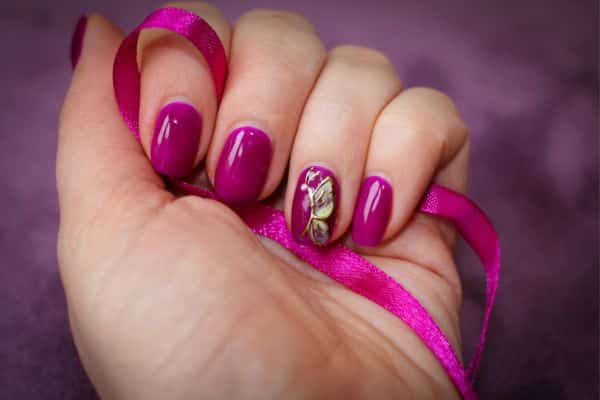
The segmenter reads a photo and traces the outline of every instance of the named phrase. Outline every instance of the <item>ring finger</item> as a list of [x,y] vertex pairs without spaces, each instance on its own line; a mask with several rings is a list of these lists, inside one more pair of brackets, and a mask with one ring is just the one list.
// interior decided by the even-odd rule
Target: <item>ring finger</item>
[[341,46],[330,51],[326,65],[304,109],[291,158],[288,182],[297,182],[296,186],[288,185],[286,200],[286,214],[295,238],[301,242],[311,242],[317,245],[324,245],[340,237],[350,224],[355,200],[363,173],[370,137],[377,115],[384,107],[401,89],[401,83],[392,65],[386,57],[374,50],[352,46]]

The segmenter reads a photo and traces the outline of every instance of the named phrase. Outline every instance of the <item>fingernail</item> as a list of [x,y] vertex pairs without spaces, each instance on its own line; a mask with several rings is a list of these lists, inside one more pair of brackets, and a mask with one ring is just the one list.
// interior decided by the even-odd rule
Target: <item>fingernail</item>
[[80,57],[83,45],[83,42],[88,19],[86,15],[82,15],[79,19],[76,25],[75,30],[72,37],[71,46],[71,60],[72,70],[76,67]]
[[318,166],[309,166],[300,175],[297,184],[292,207],[292,233],[295,239],[302,243],[312,243],[319,246],[323,246],[329,243],[335,220],[339,189],[338,183],[332,171],[324,167]]
[[378,245],[382,238],[389,221],[392,205],[392,188],[389,182],[385,179],[379,176],[371,176],[366,178],[361,187],[354,215],[352,230],[352,238],[355,243],[365,246],[373,246]]
[[202,118],[198,111],[190,104],[183,102],[172,102],[165,105],[160,111],[155,126],[151,147],[151,161],[154,168],[157,172],[170,177],[186,177],[191,173],[197,153],[202,129]]
[[215,190],[220,199],[228,203],[239,205],[248,204],[257,200],[263,188],[271,161],[272,151],[271,141],[268,135],[261,130],[251,126],[243,126],[232,131],[227,140],[220,155],[215,174]]

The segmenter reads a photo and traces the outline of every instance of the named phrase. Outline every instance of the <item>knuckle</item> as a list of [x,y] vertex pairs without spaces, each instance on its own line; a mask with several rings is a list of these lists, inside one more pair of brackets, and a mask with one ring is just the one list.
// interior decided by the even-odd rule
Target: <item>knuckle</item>
[[385,54],[379,50],[361,46],[351,45],[340,45],[331,50],[331,56],[333,57],[352,64],[365,65],[375,65],[381,67],[389,67],[393,68],[393,64]]
[[436,89],[425,87],[414,87],[407,89],[404,93],[405,97],[410,97],[420,99],[424,102],[434,105],[435,109],[444,110],[448,113],[459,118],[458,112],[454,102],[448,95]]
[[369,87],[374,83],[383,90],[389,89],[396,93],[402,88],[402,82],[392,62],[385,54],[378,50],[365,47],[350,45],[342,45],[335,48],[330,52],[329,57],[328,64],[333,64],[348,72],[353,76],[360,73],[360,76],[367,78]]
[[[313,63],[318,61],[319,66],[325,55],[325,49],[319,38],[313,33],[306,31],[288,31],[282,35],[269,35],[261,39],[261,45],[268,49],[267,53],[271,56],[277,54],[276,61],[289,62],[293,64],[295,69],[302,68],[305,64],[313,68]],[[310,53],[311,57],[307,57]]]
[[302,15],[294,12],[284,10],[262,9],[259,8],[251,10],[242,15],[238,20],[238,24],[243,23],[260,21],[261,22],[288,30],[297,30],[311,32],[315,33],[315,29],[312,23]]
[[405,109],[396,106],[393,102],[391,106],[385,109],[378,123],[382,128],[401,136],[407,143],[419,143],[420,147],[428,149],[435,154],[441,154],[445,145],[447,135],[440,122],[436,120],[437,116],[435,113],[421,112],[413,112],[407,113]]
[[[260,46],[261,50],[254,52],[255,56],[252,60],[244,61],[242,63],[249,62],[253,65],[244,68],[240,67],[238,76],[246,82],[249,87],[259,88],[264,86],[264,82],[270,82],[275,76],[280,87],[300,90],[302,93],[307,90],[307,82],[312,82],[315,78],[324,58],[324,50],[321,55],[311,51],[309,46],[307,51],[298,50],[290,51],[286,44],[289,40],[282,38],[277,38],[273,37],[261,42]],[[278,54],[278,57],[272,57],[272,54]],[[312,55],[307,58],[307,54]]]
[[406,92],[414,96],[425,97],[429,99],[435,99],[447,102],[452,103],[452,101],[449,96],[442,92],[436,89],[428,87],[420,86],[416,86],[418,87],[413,87],[406,90]]
[[427,105],[427,107],[420,107],[419,117],[420,123],[429,128],[430,131],[437,132],[442,142],[448,140],[448,133],[451,132],[453,137],[458,137],[462,142],[466,142],[469,137],[469,133],[468,128],[459,113],[454,101],[446,94],[436,89],[425,87],[415,87],[405,90],[402,97],[416,99],[419,104]]
[[257,70],[262,70],[265,75],[258,78],[269,78],[269,74],[275,73],[278,78],[288,81],[290,85],[303,87],[307,81],[312,81],[321,67],[326,55],[325,47],[310,23],[303,17],[297,14],[285,11],[255,9],[241,16],[235,27],[236,35],[252,39],[245,39],[244,54],[252,54],[252,61],[245,61],[238,57],[238,62],[247,65],[252,64],[253,68],[239,68],[255,76]]

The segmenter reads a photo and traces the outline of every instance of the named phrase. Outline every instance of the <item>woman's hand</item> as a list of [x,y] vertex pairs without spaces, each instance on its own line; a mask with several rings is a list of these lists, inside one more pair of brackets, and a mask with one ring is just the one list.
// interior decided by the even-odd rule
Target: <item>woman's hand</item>
[[[353,46],[339,46],[328,52],[308,20],[289,12],[252,10],[231,26],[214,7],[201,3],[176,4],[202,16],[216,30],[228,53],[229,75],[219,108],[210,73],[199,52],[185,40],[160,30],[142,34],[141,147],[121,120],[113,93],[112,64],[123,34],[105,18],[95,15],[88,18],[81,55],[61,115],[57,170],[61,217],[58,253],[74,338],[84,365],[101,397],[115,399],[172,399],[195,398],[235,399],[352,398],[457,398],[457,392],[434,356],[407,326],[385,310],[323,276],[271,242],[255,237],[231,209],[216,201],[188,196],[177,198],[167,191],[156,170],[167,176],[183,177],[202,161],[220,198],[235,206],[267,199],[282,205],[290,228],[298,240],[321,246],[341,239],[396,279],[421,301],[460,353],[459,309],[462,291],[452,255],[454,232],[440,221],[414,212],[429,182],[434,181],[461,192],[465,190],[468,152],[467,131],[451,101],[444,95],[428,88],[403,89],[391,62],[379,51]],[[286,177],[285,190],[276,191]]]

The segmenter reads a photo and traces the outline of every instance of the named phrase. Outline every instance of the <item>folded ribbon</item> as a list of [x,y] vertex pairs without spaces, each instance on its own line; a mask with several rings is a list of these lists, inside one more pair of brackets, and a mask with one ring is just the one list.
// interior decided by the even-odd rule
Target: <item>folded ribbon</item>
[[[398,317],[414,331],[434,354],[464,399],[477,399],[472,384],[481,358],[498,283],[500,267],[500,250],[496,232],[484,213],[468,198],[447,188],[433,184],[428,189],[419,207],[420,212],[447,219],[453,223],[461,235],[477,254],[484,266],[486,277],[486,303],[481,335],[472,360],[466,371],[443,332],[418,300],[396,281],[374,265],[342,244],[337,244],[324,249],[296,243],[287,227],[282,211],[259,204],[239,211],[240,216],[253,232],[275,241],[315,268],[349,289],[376,303]],[[123,41],[115,58],[113,76],[116,99],[123,118],[135,137],[139,139],[140,74],[137,63],[137,45],[140,32],[144,29],[155,28],[165,29],[178,34],[190,41],[203,55],[212,73],[217,99],[221,99],[227,70],[227,61],[224,48],[216,33],[203,19],[189,11],[176,8],[168,7],[154,11]],[[181,180],[174,180],[175,185],[185,193],[215,199],[215,195],[210,191]]]

